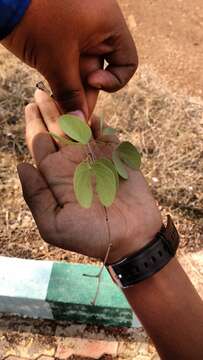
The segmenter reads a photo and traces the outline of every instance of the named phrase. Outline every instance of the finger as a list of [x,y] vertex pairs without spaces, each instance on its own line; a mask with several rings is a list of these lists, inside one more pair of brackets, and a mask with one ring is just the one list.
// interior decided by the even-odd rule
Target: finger
[[99,92],[98,90],[90,86],[89,85],[87,81],[88,76],[92,73],[100,69],[103,69],[103,66],[104,62],[102,57],[100,56],[96,56],[84,55],[86,56],[81,56],[80,63],[80,74],[83,84],[85,90],[85,94],[87,101],[89,113],[90,118],[94,110],[97,100]]
[[79,53],[78,51],[72,52],[72,53],[65,57],[64,54],[57,54],[57,58],[53,60],[53,64],[57,64],[57,67],[52,67],[52,69],[47,76],[47,78],[52,89],[55,100],[57,101],[62,111],[66,113],[71,112],[76,110],[80,110],[84,113],[86,118],[89,116],[88,111],[88,107],[83,86],[80,75]]
[[55,152],[56,150],[54,143],[48,133],[37,105],[35,104],[29,104],[25,109],[26,131],[26,140],[30,153],[38,166],[44,158],[48,155]]
[[36,103],[38,106],[44,122],[45,123],[48,130],[48,131],[56,134],[59,136],[64,136],[64,134],[60,127],[59,123],[59,119],[60,115],[61,115],[54,99],[49,96],[46,92],[40,90],[36,90],[35,95],[35,99]]
[[54,226],[55,222],[55,212],[58,205],[54,197],[47,184],[43,178],[38,171],[32,165],[23,163],[19,165],[17,169],[22,187],[24,197],[27,204],[31,211],[41,235],[44,240],[48,242],[52,242],[51,240],[54,234],[55,230]]
[[33,158],[35,158],[33,148],[33,140],[39,133],[43,134],[48,132],[47,131],[45,125],[42,120],[42,118],[39,110],[36,104],[35,103],[31,103],[26,106],[25,111],[26,131],[26,142],[29,150]]
[[87,76],[93,72],[97,71],[95,70],[103,69],[104,61],[102,56],[96,56],[90,55],[86,54],[88,55],[81,55],[80,60],[80,73],[81,79],[83,84],[87,84]]
[[[41,114],[43,118],[43,120],[49,133],[52,133],[57,135],[58,136],[66,138],[64,139],[69,139],[69,138],[61,129],[59,121],[60,113],[55,101],[48,94],[43,91],[39,90],[36,90],[35,95],[36,104],[38,105]],[[84,119],[84,115],[80,110],[69,113],[69,114],[77,116],[81,118],[82,119]],[[54,138],[54,140],[57,144],[59,147],[63,147],[67,145],[64,141],[64,143],[56,138]]]
[[108,92],[113,92],[118,90],[125,86],[135,72],[137,68],[138,64],[138,58],[136,48],[133,40],[127,28],[119,37],[115,39],[113,45],[115,50],[105,55],[105,58],[109,64],[105,70],[98,70],[89,75],[88,80],[89,85],[98,89],[104,90]]
[[86,96],[88,105],[88,111],[89,117],[88,115],[88,119],[89,121],[93,113],[98,99],[99,91],[99,90],[92,88],[94,87],[86,86],[85,91]]

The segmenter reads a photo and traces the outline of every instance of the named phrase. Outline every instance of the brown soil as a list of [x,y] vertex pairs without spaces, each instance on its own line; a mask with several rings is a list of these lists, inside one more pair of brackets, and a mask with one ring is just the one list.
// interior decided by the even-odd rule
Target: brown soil
[[180,90],[195,96],[202,96],[203,92],[203,4],[202,0],[195,0],[191,2],[190,0],[155,0],[157,1],[147,0],[138,1],[132,0],[119,0],[124,11],[135,39],[139,52],[140,64],[146,64],[151,68],[157,72],[167,81],[171,88]]

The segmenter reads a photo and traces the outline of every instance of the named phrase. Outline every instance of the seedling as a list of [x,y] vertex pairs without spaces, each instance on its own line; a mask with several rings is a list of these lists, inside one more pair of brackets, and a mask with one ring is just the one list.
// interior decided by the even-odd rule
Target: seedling
[[[107,262],[112,246],[109,219],[107,210],[115,201],[120,184],[121,181],[127,181],[129,176],[128,173],[128,167],[134,170],[139,170],[141,163],[141,157],[134,145],[127,141],[123,142],[116,147],[112,154],[112,159],[106,158],[97,159],[91,148],[91,142],[94,140],[98,145],[102,143],[106,146],[113,144],[112,137],[116,132],[116,130],[110,127],[104,127],[103,119],[100,120],[100,138],[95,140],[93,137],[92,131],[86,122],[82,121],[79,117],[71,115],[64,115],[59,118],[60,127],[67,137],[69,138],[61,137],[53,133],[49,133],[54,139],[66,145],[83,146],[87,151],[87,157],[76,167],[73,180],[75,196],[80,206],[84,208],[89,209],[93,203],[95,191],[101,204],[104,208],[106,222],[108,234],[108,240],[109,244],[103,265],[99,274],[92,276],[85,274],[83,275],[86,276],[94,277],[98,279],[98,286],[96,294],[92,304],[95,305],[99,291],[103,270]],[[107,138],[108,141],[103,141],[102,138]]]
[[[75,195],[77,200],[81,207],[86,208],[90,208],[94,199],[93,183],[93,179],[95,179],[95,190],[102,205],[107,208],[111,206],[115,200],[119,187],[121,179],[127,180],[129,175],[126,166],[134,170],[139,170],[141,163],[141,156],[135,147],[129,142],[124,142],[117,146],[112,155],[112,159],[106,158],[96,159],[91,149],[91,143],[93,136],[91,128],[77,116],[69,115],[64,115],[59,118],[60,129],[70,138],[61,137],[55,134],[51,133],[52,137],[57,140],[66,145],[76,145],[85,146],[90,155],[79,164],[76,168],[73,181]],[[109,141],[106,146],[111,142],[111,137],[115,134],[116,130],[110,127],[104,127],[101,119],[100,128],[101,136],[109,137]],[[101,143],[100,139],[97,143]]]

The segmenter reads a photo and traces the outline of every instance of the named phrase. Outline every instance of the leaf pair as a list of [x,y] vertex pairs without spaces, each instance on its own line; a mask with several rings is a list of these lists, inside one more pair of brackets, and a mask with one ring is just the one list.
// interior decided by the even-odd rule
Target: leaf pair
[[[91,129],[85,121],[82,121],[79,117],[72,115],[64,115],[59,118],[59,124],[62,131],[73,140],[74,140],[80,144],[85,145],[87,145],[90,141],[92,137],[92,131]],[[117,130],[110,127],[103,128],[103,121],[101,118],[100,122],[100,126],[101,134],[105,136],[111,136],[115,134]],[[50,132],[50,135],[55,139],[65,145],[74,144],[74,142],[58,135],[54,133]]]
[[[74,140],[78,143],[84,145],[88,144],[92,137],[92,133],[91,129],[87,124],[86,122],[81,120],[79,117],[72,115],[64,115],[59,118],[59,124],[62,131],[73,140]],[[70,144],[76,144],[72,141],[64,138],[53,133],[49,134],[55,139],[62,143],[67,145]]]
[[92,204],[93,198],[93,190],[92,179],[95,178],[96,180],[96,191],[98,195],[99,199],[103,206],[107,207],[111,206],[115,199],[116,195],[119,185],[119,180],[118,175],[114,166],[111,160],[107,159],[96,160],[91,166],[88,162],[82,162],[76,169],[74,176],[74,189],[76,197],[80,205],[85,208],[90,208]]
[[[85,208],[90,208],[93,200],[93,194],[94,196],[92,181],[93,177],[96,181],[96,192],[98,195],[99,199],[103,206],[107,207],[111,206],[115,199],[119,185],[119,176],[126,180],[128,179],[128,174],[125,165],[135,170],[139,170],[141,163],[141,156],[135,147],[130,142],[122,142],[114,151],[112,157],[112,161],[105,158],[91,162],[91,164],[87,161],[82,162],[76,169],[74,176],[74,189],[76,197],[80,205]],[[60,128],[70,139],[58,136],[57,134],[51,133],[49,134],[58,141],[66,145],[72,144],[73,145],[87,145],[90,141],[92,137],[92,130],[86,123],[78,117],[73,115],[62,115],[59,120]],[[116,130],[110,127],[104,128],[103,118],[100,121],[100,134],[107,136],[111,136],[115,134]]]
[[114,151],[112,156],[114,164],[118,173],[123,179],[127,180],[128,178],[128,174],[126,169],[125,166],[126,165],[131,168],[131,169],[136,170],[140,169],[141,163],[141,157],[138,151],[134,146],[134,145],[129,142],[125,142],[121,143]]

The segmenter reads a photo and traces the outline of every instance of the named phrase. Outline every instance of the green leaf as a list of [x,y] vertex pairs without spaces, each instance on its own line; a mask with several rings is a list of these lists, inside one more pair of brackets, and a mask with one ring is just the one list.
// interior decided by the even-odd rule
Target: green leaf
[[113,171],[115,177],[116,183],[116,187],[118,191],[119,187],[119,178],[118,173],[114,164],[110,159],[104,158],[99,160],[101,161],[99,162],[101,162],[105,165],[109,167],[109,169]]
[[103,135],[112,136],[116,134],[116,129],[115,129],[111,127],[107,127],[103,129],[103,134],[102,132]]
[[140,169],[141,163],[141,156],[137,149],[134,146],[134,145],[129,142],[122,142],[117,149],[120,159],[124,161],[129,167],[135,170],[136,170]]
[[60,126],[62,130],[66,134],[71,138],[75,140],[84,145],[88,144],[92,136],[92,132],[89,126],[83,121],[78,117],[73,115],[64,115],[59,118],[59,120]]
[[69,145],[73,144],[72,145],[76,144],[76,143],[72,141],[58,135],[52,132],[49,132],[49,133],[54,139],[55,140],[56,140],[65,145]]
[[114,172],[107,166],[102,162],[104,161],[97,160],[94,164],[92,168],[94,173],[96,177],[96,190],[100,200],[103,206],[107,207],[111,206],[115,199],[117,190],[116,187],[116,180],[114,174]]
[[127,180],[128,178],[128,174],[126,170],[124,165],[119,156],[119,153],[117,149],[115,150],[114,151],[112,157],[115,167],[118,173],[123,179]]
[[91,180],[92,175],[92,171],[88,163],[87,162],[83,162],[76,168],[73,181],[74,183],[74,187],[75,195],[81,207],[86,208],[90,208],[93,200],[93,192]]

